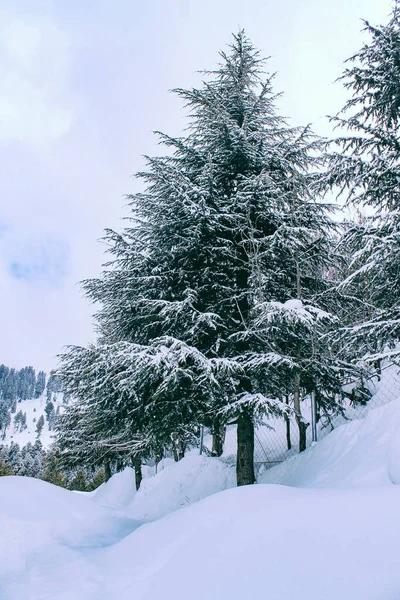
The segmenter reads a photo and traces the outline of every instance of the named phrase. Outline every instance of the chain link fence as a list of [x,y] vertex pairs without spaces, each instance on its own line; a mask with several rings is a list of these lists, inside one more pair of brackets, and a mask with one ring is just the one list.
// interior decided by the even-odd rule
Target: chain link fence
[[[352,420],[365,418],[372,409],[380,407],[390,402],[400,396],[400,368],[393,364],[384,364],[379,377],[375,377],[363,383],[363,387],[368,393],[362,400],[356,392],[351,398],[351,389],[359,390],[359,382],[349,382],[345,387],[349,397],[344,397],[342,405],[343,413],[334,416],[322,415],[316,424],[317,441],[321,440],[334,429]],[[293,416],[285,421],[284,417],[267,419],[255,430],[255,447],[254,456],[255,466],[258,473],[277,464],[298,453],[299,440],[298,427]],[[236,426],[232,425],[227,427],[222,458],[228,462],[235,463],[236,459]],[[302,402],[302,414],[304,418],[310,425],[307,429],[307,447],[311,445],[312,441],[311,412],[311,397],[306,397]],[[204,446],[206,451],[211,449],[211,436],[206,433],[204,437]]]

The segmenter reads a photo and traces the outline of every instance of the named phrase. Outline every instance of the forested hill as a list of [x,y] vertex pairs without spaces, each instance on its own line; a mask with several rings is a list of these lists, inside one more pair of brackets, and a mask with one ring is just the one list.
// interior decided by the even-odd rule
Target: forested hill
[[39,439],[45,447],[49,444],[56,417],[60,410],[60,406],[67,401],[62,395],[55,375],[52,371],[48,377],[44,371],[36,371],[31,365],[18,370],[2,364],[0,368],[0,444],[9,444],[13,442],[23,445],[29,442],[33,443]]

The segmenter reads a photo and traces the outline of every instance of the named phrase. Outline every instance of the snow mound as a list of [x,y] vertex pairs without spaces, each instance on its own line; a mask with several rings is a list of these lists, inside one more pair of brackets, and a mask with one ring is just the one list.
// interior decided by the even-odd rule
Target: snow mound
[[0,477],[0,598],[6,600],[159,600],[201,600],[218,598],[264,600],[267,596],[277,600],[397,600],[400,596],[400,487],[393,484],[400,482],[400,399],[370,412],[364,421],[355,421],[338,428],[314,447],[263,474],[262,481],[281,482],[287,485],[262,484],[231,489],[235,483],[235,468],[225,461],[192,453],[176,464],[166,460],[156,475],[153,468],[147,468],[139,491],[135,492],[134,470],[127,468],[90,495],[76,494],[37,480],[21,477]]
[[[337,428],[316,445],[273,468],[263,472],[258,478],[258,483],[270,483],[309,488],[351,488],[400,485],[400,398],[382,407],[370,411],[365,419],[352,421]],[[131,518],[142,521],[154,520],[218,492],[235,487],[235,468],[230,461],[198,455],[196,450],[177,463],[167,459],[159,465],[157,475],[154,468],[147,467],[139,491],[135,490],[135,477],[133,469],[128,468],[112,477],[109,481],[92,494],[92,499],[98,504],[118,509]]]
[[[92,596],[90,591],[98,588],[93,581],[101,581],[102,577],[93,567],[85,564],[84,554],[91,550],[110,545],[132,532],[139,525],[132,520],[115,516],[113,512],[95,504],[87,498],[37,479],[25,477],[0,477],[0,598],[10,600],[47,599],[98,598],[97,594]],[[53,572],[58,574],[57,580],[49,587]],[[64,587],[75,591],[68,593],[63,592]],[[60,575],[61,568],[66,576]]]
[[314,446],[263,473],[259,480],[264,483],[276,483],[298,487],[318,487],[341,488],[387,486],[400,483],[400,398],[384,406],[371,410],[364,419],[350,422],[337,428]]
[[155,522],[142,527],[116,545],[105,550],[102,560],[113,575],[106,598],[122,600],[155,600],[162,597],[168,600],[203,600],[208,597],[235,600],[272,598],[276,600],[367,600],[394,600],[400,597],[400,487],[365,490],[300,490],[283,486],[259,485],[233,489],[217,494]]
[[116,474],[93,495],[92,499],[97,503],[116,508],[126,507],[123,513],[136,520],[154,520],[185,506],[198,501],[210,495],[235,486],[236,478],[234,467],[218,459],[198,455],[198,451],[194,451],[178,462],[166,460],[159,466],[157,474],[146,473],[146,477],[142,481],[139,491],[135,492],[135,477],[133,469],[127,468],[121,473]]
[[96,505],[90,499],[39,481],[4,477],[0,482],[0,512],[2,516],[0,546],[0,597],[5,600],[151,600],[199,600],[219,598],[263,600],[267,597],[282,600],[293,598],[300,600],[393,600],[400,598],[400,488],[396,486],[365,489],[336,490],[299,489],[274,485],[259,485],[232,489],[216,494],[154,522],[137,528],[135,522],[113,516],[110,510]]
[[105,483],[101,485],[98,489],[93,492],[90,492],[92,498],[97,503],[104,506],[128,506],[132,500],[135,493],[135,474],[134,469],[127,467],[122,471],[115,474]]

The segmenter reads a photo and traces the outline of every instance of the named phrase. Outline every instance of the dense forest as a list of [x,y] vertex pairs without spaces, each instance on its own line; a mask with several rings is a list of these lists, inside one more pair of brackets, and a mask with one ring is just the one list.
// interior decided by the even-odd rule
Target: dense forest
[[[37,477],[64,487],[82,490],[93,489],[104,481],[104,470],[95,471],[88,469],[60,469],[57,457],[52,450],[44,446],[41,437],[44,426],[49,431],[54,431],[56,421],[60,414],[60,408],[68,405],[68,398],[62,393],[58,379],[53,370],[47,378],[45,371],[36,372],[31,365],[18,370],[0,364],[0,476],[13,475]],[[26,401],[34,401],[32,422],[28,423],[26,407]],[[18,438],[18,434],[22,434],[27,430],[29,425],[32,431],[25,436],[29,441],[21,445],[12,438]]]
[[6,366],[2,364],[0,367],[0,439],[5,436],[6,429],[11,424],[12,416],[15,413],[14,422],[19,414],[17,421],[22,428],[26,423],[26,417],[24,421],[22,407],[17,413],[17,404],[29,399],[38,399],[46,390],[46,402],[50,404],[54,393],[59,393],[60,389],[54,372],[53,371],[47,379],[44,371],[40,371],[36,374],[35,370],[31,365],[18,370]]

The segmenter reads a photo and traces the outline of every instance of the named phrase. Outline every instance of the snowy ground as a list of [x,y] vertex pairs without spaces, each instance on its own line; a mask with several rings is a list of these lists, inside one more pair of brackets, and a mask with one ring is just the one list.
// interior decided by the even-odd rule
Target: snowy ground
[[166,460],[157,473],[147,467],[140,492],[135,493],[133,470],[127,469],[90,494],[73,493],[38,480],[18,477],[0,477],[0,600],[201,600],[271,599],[278,600],[400,600],[400,484],[400,399],[371,412],[365,420],[352,422],[337,429],[314,447],[263,474],[258,485],[234,489],[234,468],[227,462],[193,453],[177,464]]
[[260,478],[261,483],[278,483],[291,486],[313,488],[359,488],[387,486],[400,483],[400,398],[382,407],[370,411],[365,419],[353,421],[336,429],[316,445],[305,452],[290,458],[283,463],[263,473]]
[[[26,422],[27,426],[24,430],[20,431],[16,429],[13,420],[16,414],[12,414],[12,421],[7,429],[4,437],[0,438],[0,444],[8,445],[12,442],[18,443],[21,447],[30,442],[34,444],[37,438],[37,422],[43,414],[45,422],[39,438],[42,443],[44,448],[48,448],[53,440],[53,431],[50,431],[48,421],[45,414],[46,396],[44,392],[39,398],[26,400],[18,402],[16,408],[16,413],[20,411],[26,414]],[[62,410],[64,405],[62,400],[63,394],[52,394],[52,401],[55,411]]]

